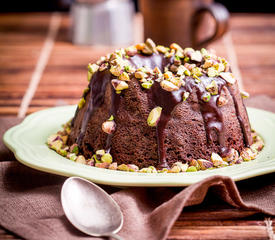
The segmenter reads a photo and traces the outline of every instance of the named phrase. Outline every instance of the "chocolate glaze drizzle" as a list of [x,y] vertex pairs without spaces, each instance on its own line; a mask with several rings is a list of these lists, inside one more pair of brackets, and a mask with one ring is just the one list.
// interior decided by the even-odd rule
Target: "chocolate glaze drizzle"
[[[229,150],[226,146],[223,128],[223,117],[219,108],[217,105],[217,100],[220,95],[222,87],[227,87],[226,82],[225,80],[219,77],[211,78],[205,75],[200,77],[201,81],[202,82],[196,83],[192,77],[185,77],[185,85],[178,90],[177,91],[169,92],[161,88],[160,83],[155,81],[151,89],[143,90],[148,94],[150,94],[156,106],[162,107],[162,113],[156,129],[158,146],[159,166],[161,168],[168,167],[166,159],[166,151],[164,142],[165,138],[165,131],[167,124],[176,105],[182,102],[182,97],[184,92],[194,92],[197,96],[200,105],[200,109],[203,119],[208,143],[213,142],[215,138],[214,135],[218,136],[218,141],[220,148],[220,153],[223,157]],[[100,72],[99,71],[94,74],[89,84],[89,86],[91,93],[89,99],[86,99],[89,105],[84,115],[79,135],[77,139],[77,144],[81,145],[88,123],[96,108],[97,108],[103,104],[107,83],[111,81],[114,78],[107,68],[107,70]],[[157,66],[163,73],[165,67],[173,63],[173,57],[169,58],[164,58],[162,54],[155,54],[148,56],[138,54],[128,59],[129,62],[133,67],[138,68],[145,66],[153,69]],[[214,79],[218,86],[218,94],[211,97],[209,102],[203,102],[202,97],[206,92],[205,87],[213,81]],[[237,117],[242,130],[246,146],[249,146],[248,136],[246,132],[243,120],[240,115],[240,111],[234,95],[228,86],[228,89],[234,101]],[[112,97],[110,114],[115,116],[119,107],[121,95],[115,93],[115,92],[112,86]],[[110,152],[111,144],[112,134],[107,136],[106,147],[106,151]],[[78,114],[78,108],[77,110],[75,116]]]

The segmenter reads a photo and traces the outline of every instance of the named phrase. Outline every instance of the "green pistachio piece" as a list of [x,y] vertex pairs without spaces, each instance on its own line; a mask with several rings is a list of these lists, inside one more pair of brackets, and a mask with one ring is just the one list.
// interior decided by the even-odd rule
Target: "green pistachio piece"
[[157,124],[159,120],[161,115],[162,109],[161,107],[154,107],[156,108],[152,109],[149,115],[147,120],[147,124],[152,127],[158,126],[157,125]]
[[76,161],[77,157],[78,156],[74,153],[69,153],[67,156],[68,159],[72,161]]
[[84,107],[83,106],[85,105],[85,99],[83,98],[81,98],[78,104],[78,108],[80,109]]
[[97,64],[88,64],[88,81],[90,81],[92,76],[93,76],[94,73],[98,71],[99,67]]
[[126,164],[122,164],[118,166],[117,169],[118,170],[125,171],[129,171],[129,168]]
[[129,85],[124,81],[119,80],[115,79],[114,79],[110,81],[112,82],[111,83],[115,90],[117,91],[121,91],[127,89],[128,89]]
[[210,95],[217,95],[218,93],[218,86],[215,80],[212,80],[210,84],[206,86],[206,90],[212,94]]
[[203,159],[198,159],[197,161],[199,165],[201,170],[205,170],[210,168],[213,167],[213,163],[207,160]]
[[78,145],[77,144],[73,144],[72,146],[71,144],[70,151],[72,153],[76,153],[74,154],[78,155],[79,151]]
[[250,96],[248,92],[242,91],[240,93],[242,98],[245,99],[249,98],[249,96]]
[[61,140],[57,140],[55,141],[50,144],[50,148],[51,148],[56,151],[58,151],[62,148],[63,144],[63,142]]
[[191,166],[187,168],[186,172],[196,172],[197,170],[198,169],[194,166]]
[[124,72],[119,75],[119,80],[126,81],[130,81],[130,78],[127,72]]
[[114,119],[114,116],[112,114],[108,120],[111,121],[115,120]]
[[215,68],[211,67],[210,66],[207,70],[207,73],[208,77],[213,77],[218,76],[219,73],[218,72]]
[[222,72],[219,74],[225,81],[226,79],[227,83],[231,84],[232,86],[236,81],[236,80],[234,76],[231,72]]
[[223,159],[216,153],[212,153],[211,156],[211,160],[214,166],[217,167],[228,166],[229,164],[227,162],[223,161]]
[[114,162],[109,165],[109,169],[113,170],[117,170],[118,167],[117,162]]
[[190,94],[189,92],[184,92],[183,95],[183,101],[186,101]]
[[112,162],[112,157],[110,153],[106,153],[101,157],[101,161],[104,162],[111,164]]
[[77,157],[75,161],[75,162],[83,164],[86,164],[86,160],[84,156],[81,155]]
[[211,97],[211,94],[209,92],[205,92],[202,96],[202,100],[205,102],[209,102]]
[[153,83],[151,82],[145,82],[141,84],[142,87],[146,89],[150,89],[152,87]]
[[167,48],[161,45],[157,45],[159,46],[156,46],[156,50],[159,52],[164,54],[169,51],[169,48]]
[[203,75],[201,69],[202,68],[196,67],[194,68],[192,68],[191,73],[194,75],[198,76],[198,77]]

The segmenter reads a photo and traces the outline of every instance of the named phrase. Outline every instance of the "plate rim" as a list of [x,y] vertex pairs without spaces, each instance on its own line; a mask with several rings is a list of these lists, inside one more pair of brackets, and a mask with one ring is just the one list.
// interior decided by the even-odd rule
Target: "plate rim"
[[[44,114],[52,113],[56,111],[60,112],[63,111],[67,112],[71,110],[72,114],[77,105],[68,105],[64,106],[60,106],[46,109],[30,114],[20,123],[12,127],[5,132],[3,136],[3,143],[13,152],[16,159],[23,164],[31,168],[41,171],[68,177],[71,176],[79,176],[100,184],[116,186],[143,186],[147,187],[154,186],[187,186],[197,182],[208,177],[215,175],[230,176],[234,181],[238,181],[270,173],[275,172],[275,163],[267,168],[261,168],[256,171],[253,167],[248,174],[239,176],[239,174],[231,176],[227,174],[218,174],[214,172],[221,169],[209,170],[209,173],[213,170],[213,174],[200,174],[202,171],[191,173],[182,173],[174,174],[159,173],[155,174],[137,173],[116,171],[107,169],[102,169],[72,162],[54,152],[58,157],[68,161],[68,163],[65,169],[59,169],[47,167],[41,163],[42,156],[39,161],[35,162],[27,159],[29,158],[23,155],[27,152],[17,147],[19,145],[24,146],[20,140],[14,140],[12,136],[20,130],[23,130],[32,125],[32,123],[35,119],[39,118]],[[275,126],[275,114],[271,112],[255,108],[247,107],[249,114],[261,114],[269,116],[274,122],[274,128]],[[119,178],[113,178],[110,180],[106,179],[106,175],[117,175],[117,172],[119,172]],[[230,166],[222,169],[226,169],[232,167],[241,166],[244,164],[252,163],[256,160],[249,162],[245,162],[240,165]],[[270,161],[275,160],[275,155],[266,161]],[[88,175],[87,172],[95,174],[95,177]],[[81,173],[76,173],[74,172],[82,169]],[[53,152],[54,151],[50,149],[45,145],[49,151]],[[184,178],[184,176],[189,176],[189,178]],[[193,176],[197,177],[195,181]],[[120,179],[126,179],[126,182]]]

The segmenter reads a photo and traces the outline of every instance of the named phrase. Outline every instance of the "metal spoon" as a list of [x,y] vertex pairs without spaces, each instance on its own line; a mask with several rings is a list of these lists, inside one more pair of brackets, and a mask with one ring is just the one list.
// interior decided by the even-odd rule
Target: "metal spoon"
[[92,236],[104,236],[111,237],[115,239],[122,240],[122,238],[115,234],[120,230],[123,224],[123,216],[121,211],[117,203],[102,189],[93,183],[81,178],[77,177],[69,177],[65,182],[62,187],[61,194],[61,201],[63,208],[64,212],[68,219],[76,228],[85,233]]

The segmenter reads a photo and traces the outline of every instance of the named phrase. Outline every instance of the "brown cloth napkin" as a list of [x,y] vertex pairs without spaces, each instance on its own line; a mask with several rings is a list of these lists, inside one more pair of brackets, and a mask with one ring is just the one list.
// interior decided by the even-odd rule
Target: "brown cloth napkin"
[[[120,206],[124,217],[124,224],[122,229],[118,234],[126,239],[138,240],[143,239],[158,240],[165,239],[174,223],[185,207],[200,204],[206,199],[210,199],[212,203],[220,199],[238,209],[250,210],[250,215],[254,211],[271,215],[275,215],[275,173],[235,183],[229,177],[215,176],[210,177],[202,181],[185,188],[142,188],[130,188],[121,190],[115,188],[105,187],[106,191],[113,192],[112,196]],[[70,225],[63,212],[60,201],[60,192],[62,184],[66,178],[37,171],[24,166],[16,161],[12,161],[13,158],[0,140],[0,225],[21,237],[28,239],[96,239],[83,234]],[[275,111],[275,102],[266,97],[258,97],[247,101],[248,105],[253,106],[258,105],[266,110]],[[18,123],[19,119],[3,118],[0,121],[0,134],[4,132],[5,128]],[[245,216],[244,211],[238,211],[233,214],[228,213],[228,218]]]

